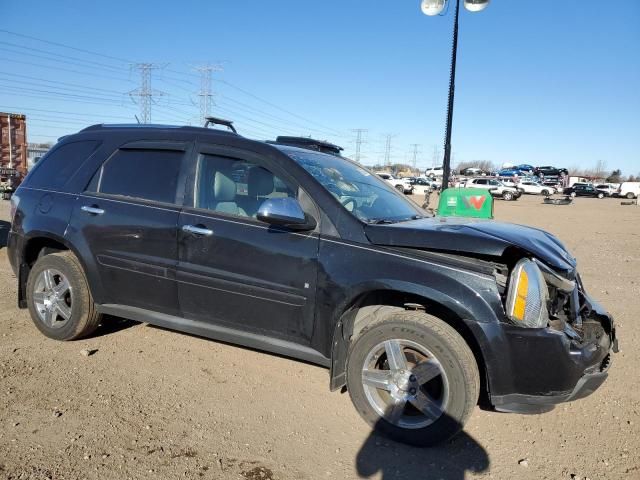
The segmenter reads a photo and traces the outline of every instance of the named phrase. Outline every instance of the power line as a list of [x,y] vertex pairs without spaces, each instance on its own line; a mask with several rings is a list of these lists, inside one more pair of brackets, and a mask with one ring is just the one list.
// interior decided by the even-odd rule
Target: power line
[[[14,106],[0,105],[0,109],[11,110],[18,110],[22,112],[26,112],[28,116],[30,111],[41,113],[39,112],[79,116],[94,118],[96,115],[90,114],[64,111],[44,109],[30,108],[20,107]],[[123,120],[123,119],[130,120],[132,117],[117,116],[100,114],[99,116],[103,118],[107,118]]]
[[84,53],[114,60],[121,62],[128,63],[132,63],[128,60],[127,60],[112,56],[79,48],[64,44],[46,40],[31,36],[10,31],[4,29],[0,29],[0,33],[1,32],[11,35],[29,39],[61,47],[70,49]]
[[248,96],[249,96],[283,112],[300,119],[306,122],[314,124],[320,127],[325,130],[329,131],[333,131],[335,133],[330,133],[330,135],[341,137],[344,137],[344,134],[340,133],[336,130],[322,125],[318,123],[301,116],[295,113],[289,111],[262,98],[247,91],[242,88],[232,84],[225,80],[217,80],[220,82],[231,87],[232,88],[237,90]]

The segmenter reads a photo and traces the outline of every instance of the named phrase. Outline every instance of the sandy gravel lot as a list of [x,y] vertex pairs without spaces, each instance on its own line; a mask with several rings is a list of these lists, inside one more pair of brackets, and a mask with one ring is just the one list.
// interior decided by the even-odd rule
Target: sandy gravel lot
[[[558,235],[577,256],[586,286],[616,317],[622,352],[614,357],[609,379],[595,395],[539,416],[501,414],[476,410],[464,433],[445,445],[431,449],[408,448],[372,434],[351,406],[348,396],[329,392],[327,371],[316,366],[145,325],[111,319],[93,338],[64,344],[44,338],[32,324],[27,312],[16,308],[16,284],[3,247],[0,253],[0,479],[91,479],[164,478],[261,480],[268,479],[445,479],[482,478],[505,479],[640,479],[640,281],[640,207],[622,206],[617,199],[578,199],[572,206],[542,206],[540,197],[528,196],[516,202],[496,202],[496,218],[545,228]],[[0,220],[8,218],[8,201],[0,202]],[[0,222],[0,245],[4,246],[7,222]],[[92,356],[81,355],[83,348],[93,351]]]

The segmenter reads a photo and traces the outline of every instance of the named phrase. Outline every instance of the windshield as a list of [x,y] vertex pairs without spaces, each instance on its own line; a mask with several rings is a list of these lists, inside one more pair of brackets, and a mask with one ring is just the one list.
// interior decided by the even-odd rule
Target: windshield
[[362,221],[369,223],[392,223],[420,218],[427,216],[426,212],[420,209],[381,178],[358,165],[339,157],[308,151],[282,150],[308,172],[328,191],[340,202],[345,209]]

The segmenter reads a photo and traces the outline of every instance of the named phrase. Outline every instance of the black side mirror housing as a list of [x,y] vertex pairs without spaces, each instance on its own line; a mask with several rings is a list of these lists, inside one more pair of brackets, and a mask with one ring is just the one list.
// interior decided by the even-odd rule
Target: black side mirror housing
[[316,222],[314,218],[306,214],[296,199],[289,197],[273,198],[265,200],[261,205],[257,213],[257,219],[271,225],[288,228],[288,229],[301,231],[308,230],[313,230],[316,226]]

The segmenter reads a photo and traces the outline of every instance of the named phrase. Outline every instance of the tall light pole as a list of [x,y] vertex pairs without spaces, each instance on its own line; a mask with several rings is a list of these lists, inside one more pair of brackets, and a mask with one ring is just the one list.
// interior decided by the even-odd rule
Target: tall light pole
[[[458,40],[459,14],[460,0],[455,0],[454,22],[450,74],[445,138],[443,168],[443,177],[441,190],[445,190],[448,186],[451,167],[451,140],[452,124],[455,90],[455,83],[457,56]],[[422,0],[421,5],[421,9],[424,14],[430,16],[440,15],[444,11],[448,0]],[[466,9],[472,12],[478,12],[484,10],[490,2],[490,0],[464,0],[464,5]]]

